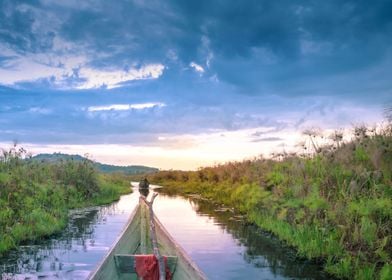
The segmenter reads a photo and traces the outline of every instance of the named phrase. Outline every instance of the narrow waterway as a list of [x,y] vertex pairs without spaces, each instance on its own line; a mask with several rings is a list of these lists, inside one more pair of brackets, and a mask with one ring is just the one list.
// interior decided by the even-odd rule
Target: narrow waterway
[[[247,225],[242,218],[234,213],[230,209],[220,208],[210,202],[189,198],[160,194],[154,202],[154,207],[156,214],[169,232],[178,242],[205,273],[209,279],[330,279],[322,272],[320,267],[303,260],[298,260],[292,250],[283,246],[279,241],[251,225]],[[69,224],[63,232],[49,239],[40,242],[19,247],[0,260],[0,273],[3,279],[85,279],[89,273],[103,257],[118,235],[138,201],[139,193],[135,188],[132,194],[122,196],[119,201],[107,206],[95,207],[74,211],[70,214]]]

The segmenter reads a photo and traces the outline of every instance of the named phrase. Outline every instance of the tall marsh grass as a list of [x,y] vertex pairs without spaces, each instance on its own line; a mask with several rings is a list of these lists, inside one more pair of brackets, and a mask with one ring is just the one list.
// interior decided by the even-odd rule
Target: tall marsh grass
[[130,191],[129,179],[121,174],[101,174],[96,171],[90,161],[74,161],[42,162],[29,160],[25,150],[14,145],[10,150],[3,150],[0,156],[0,255],[24,241],[38,239],[63,229],[66,224],[68,209],[73,208],[108,203],[117,199],[122,194]]
[[331,138],[334,142],[326,146],[318,145],[316,136],[310,130],[306,136],[311,138],[311,146],[314,154],[304,153],[279,156],[278,160],[260,158],[203,168],[193,172],[177,171],[162,171],[149,177],[152,182],[168,186],[171,192],[185,193],[197,193],[245,213],[250,221],[271,232],[297,249],[299,255],[325,264],[325,270],[338,277],[349,279],[392,279],[392,125],[387,125],[381,131],[364,127],[355,128],[353,141],[345,142],[338,132]]

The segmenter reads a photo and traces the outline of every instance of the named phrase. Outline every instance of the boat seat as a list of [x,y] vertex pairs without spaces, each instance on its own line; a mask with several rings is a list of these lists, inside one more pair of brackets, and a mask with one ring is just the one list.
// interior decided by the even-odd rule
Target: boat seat
[[[124,273],[136,273],[135,268],[135,256],[137,256],[138,255],[130,254],[115,254],[114,257],[116,266],[119,272]],[[177,256],[167,256],[167,264],[172,274],[174,273],[177,263]]]

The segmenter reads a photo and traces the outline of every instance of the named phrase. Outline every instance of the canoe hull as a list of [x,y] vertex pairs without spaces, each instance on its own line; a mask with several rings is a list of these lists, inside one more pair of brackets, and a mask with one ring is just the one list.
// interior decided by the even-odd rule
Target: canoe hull
[[[120,272],[115,260],[117,255],[126,254],[147,254],[152,253],[151,243],[149,239],[148,225],[149,217],[148,207],[144,202],[140,202],[131,215],[129,220],[125,228],[111,249],[98,266],[96,270],[91,273],[88,278],[93,280],[102,279],[137,279],[136,273],[128,273]],[[177,257],[177,263],[173,275],[173,280],[194,279],[207,279],[203,273],[180,246],[174,240],[155,216],[154,218],[156,234],[159,245],[160,254],[167,256],[173,256]]]

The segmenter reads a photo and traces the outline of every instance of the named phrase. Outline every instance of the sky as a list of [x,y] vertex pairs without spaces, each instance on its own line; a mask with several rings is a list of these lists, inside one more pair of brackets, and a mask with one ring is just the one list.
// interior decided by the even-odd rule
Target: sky
[[0,147],[7,148],[15,140],[32,153],[59,152],[85,155],[102,162],[121,165],[140,164],[166,169],[194,169],[203,166],[252,157],[294,147],[302,139],[301,132],[310,128],[319,128],[328,132],[338,129],[349,129],[358,124],[372,125],[383,121],[383,109],[392,103],[392,0],[365,1],[255,0],[236,1],[232,0],[169,0],[165,1],[121,0],[114,1],[96,0],[0,0]]

